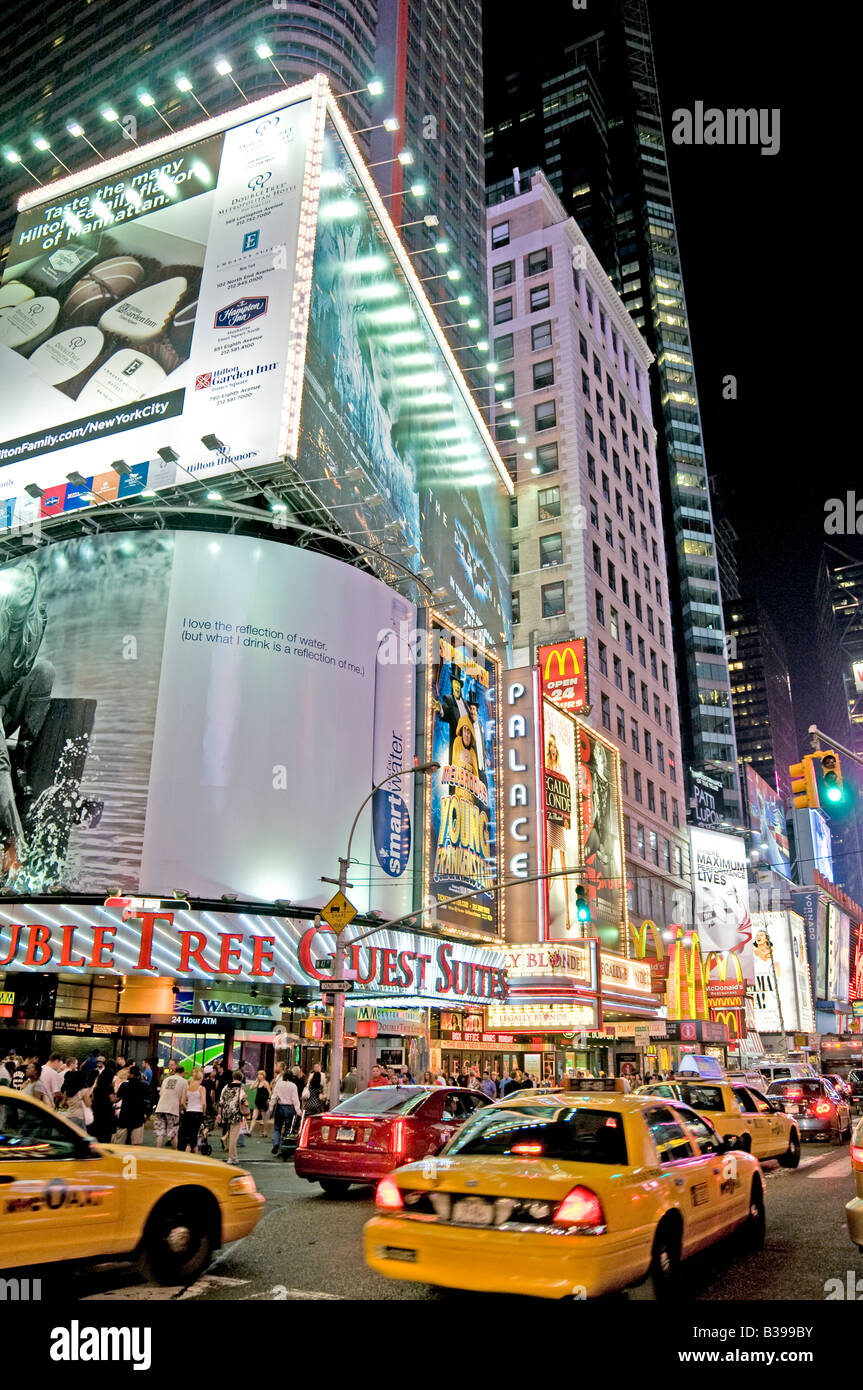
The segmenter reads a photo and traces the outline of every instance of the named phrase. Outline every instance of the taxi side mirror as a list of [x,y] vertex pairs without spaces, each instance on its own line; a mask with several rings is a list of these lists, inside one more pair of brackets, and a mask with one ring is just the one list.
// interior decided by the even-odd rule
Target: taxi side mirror
[[733,1134],[729,1134],[724,1137],[721,1151],[726,1153],[737,1151],[741,1151],[743,1148],[741,1137]]

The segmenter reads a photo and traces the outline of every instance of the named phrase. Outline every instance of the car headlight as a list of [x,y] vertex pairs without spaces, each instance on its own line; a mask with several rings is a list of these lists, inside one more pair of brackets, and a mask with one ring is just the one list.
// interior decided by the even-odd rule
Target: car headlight
[[229,1184],[229,1195],[253,1194],[257,1191],[254,1177],[250,1174],[243,1174],[232,1179]]

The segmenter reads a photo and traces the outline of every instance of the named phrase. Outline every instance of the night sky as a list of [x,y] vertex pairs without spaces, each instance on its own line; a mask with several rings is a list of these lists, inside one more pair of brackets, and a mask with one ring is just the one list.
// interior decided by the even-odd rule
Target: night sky
[[[843,359],[825,324],[841,293],[839,251],[840,222],[848,210],[833,198],[825,165],[835,144],[815,128],[825,109],[812,94],[812,75],[831,66],[818,52],[832,31],[797,24],[789,7],[774,0],[727,0],[713,5],[648,0],[700,401],[708,470],[723,479],[728,514],[740,537],[738,553],[742,595],[758,594],[770,609],[787,647],[798,726],[804,728],[822,718],[817,669],[805,649],[813,634],[815,574],[824,537],[824,502],[855,486],[851,452],[830,447],[831,405],[859,398],[859,388],[844,397],[839,377]],[[672,112],[698,102],[718,108],[780,108],[780,150],[764,156],[757,147],[675,145],[671,142]],[[486,0],[486,46],[505,75],[518,64],[512,25],[500,24],[500,0]],[[737,376],[737,401],[722,400],[722,380],[727,374]],[[836,538],[849,554],[863,558],[863,540],[852,536]],[[601,21],[606,0],[588,0],[588,12]],[[542,0],[544,4],[568,7],[567,0]]]

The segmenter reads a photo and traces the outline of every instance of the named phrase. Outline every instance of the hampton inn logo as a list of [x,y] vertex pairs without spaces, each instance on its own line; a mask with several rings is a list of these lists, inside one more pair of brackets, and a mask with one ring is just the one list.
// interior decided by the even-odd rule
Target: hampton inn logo
[[217,311],[214,321],[214,328],[227,328],[240,327],[257,318],[266,314],[268,306],[268,296],[242,298]]

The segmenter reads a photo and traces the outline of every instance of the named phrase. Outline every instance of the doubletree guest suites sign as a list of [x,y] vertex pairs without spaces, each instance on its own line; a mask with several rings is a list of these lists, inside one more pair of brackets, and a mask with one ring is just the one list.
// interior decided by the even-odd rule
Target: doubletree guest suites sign
[[[334,933],[287,917],[248,913],[199,913],[188,910],[144,910],[141,900],[128,900],[128,907],[16,904],[14,913],[0,909],[0,971],[116,974],[136,979],[160,977],[302,984],[327,980],[333,971],[327,962],[337,945]],[[502,1002],[507,995],[504,951],[383,929],[358,946],[345,941],[347,966],[363,995],[405,996],[463,1004]]]

